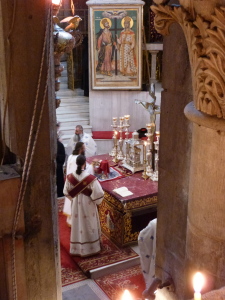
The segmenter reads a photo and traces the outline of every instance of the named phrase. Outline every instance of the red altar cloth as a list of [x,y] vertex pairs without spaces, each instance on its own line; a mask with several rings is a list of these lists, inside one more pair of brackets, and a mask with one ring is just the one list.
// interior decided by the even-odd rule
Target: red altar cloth
[[[142,176],[142,172],[139,172],[135,173],[130,176],[124,176],[124,178],[121,178],[109,181],[101,182],[101,185],[104,190],[105,191],[113,195],[116,199],[120,200],[123,204],[131,201],[136,200],[150,196],[156,196],[158,192],[158,182],[149,180],[145,180],[140,176]],[[102,155],[99,155],[92,157],[87,158],[87,160],[90,164],[93,159],[103,160],[102,161],[108,160],[109,164],[109,166],[115,166],[115,163],[111,160],[114,159],[110,156],[106,154]],[[134,194],[126,197],[123,197],[114,192],[112,190],[125,186]]]
[[108,160],[102,160],[100,164],[98,172],[100,172],[98,173],[102,172],[106,175],[109,174],[109,165]]
[[[150,180],[145,180],[141,177],[143,172],[138,172],[129,176],[126,175],[122,178],[100,182],[102,187],[105,192],[104,200],[100,206],[99,213],[102,230],[113,242],[120,246],[126,245],[136,241],[140,230],[147,226],[148,222],[152,219],[156,217],[157,204],[158,182],[154,182]],[[102,160],[108,160],[110,166],[115,166],[116,164],[112,161],[112,157],[108,155],[99,155],[97,156],[87,158],[87,162],[91,163],[93,159]],[[126,197],[123,197],[113,191],[113,190],[125,186],[134,194]]]

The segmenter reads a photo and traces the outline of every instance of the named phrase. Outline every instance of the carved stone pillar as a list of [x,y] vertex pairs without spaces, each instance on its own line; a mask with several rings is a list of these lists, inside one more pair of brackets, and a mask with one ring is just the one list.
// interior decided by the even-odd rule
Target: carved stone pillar
[[[167,6],[168,0],[155,0],[156,6],[151,7],[156,15],[155,20],[156,29],[162,34],[167,35],[171,24],[175,22],[179,24],[183,30],[187,43],[192,75],[192,82],[194,102],[186,107],[185,113],[187,117],[193,124],[193,130],[191,150],[191,156],[187,220],[186,243],[184,260],[185,272],[180,278],[173,278],[178,289],[179,299],[189,298],[193,295],[192,280],[193,272],[202,271],[206,277],[205,292],[225,285],[225,275],[224,271],[225,261],[224,249],[225,245],[224,223],[225,203],[224,199],[225,173],[224,165],[225,129],[225,102],[224,98],[225,90],[225,26],[225,6],[225,1],[193,0],[180,0],[181,6]],[[171,241],[179,232],[179,227],[175,233],[169,233]],[[174,270],[172,266],[169,274],[180,273],[179,269]],[[180,248],[173,252],[174,257],[179,256]],[[166,266],[168,262],[164,261],[162,266]],[[178,287],[182,285],[184,287],[183,291]],[[165,253],[165,259],[170,256]],[[164,224],[165,229],[168,224]]]

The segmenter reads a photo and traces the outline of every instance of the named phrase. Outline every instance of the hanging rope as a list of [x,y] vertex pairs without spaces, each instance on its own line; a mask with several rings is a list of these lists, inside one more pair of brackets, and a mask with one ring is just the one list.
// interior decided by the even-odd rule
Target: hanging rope
[[[40,95],[40,88],[46,50],[47,40],[51,41],[51,36],[53,31],[52,26],[52,13],[51,4],[49,4],[47,20],[47,24],[45,32],[43,49],[42,54],[41,63],[38,81],[35,101],[30,130],[27,149],[26,153],[24,166],[22,176],[21,184],[15,213],[13,226],[12,233],[12,271],[13,293],[13,300],[17,300],[17,292],[16,269],[16,255],[15,242],[16,234],[19,218],[21,213],[21,209],[25,194],[32,164],[35,150],[37,141],[39,134],[46,98],[49,77],[50,71],[50,60],[51,50],[49,46],[47,57],[47,64],[48,62],[47,72],[44,90],[41,106],[40,113],[37,109],[38,102]],[[35,120],[36,122],[38,117],[38,125],[35,131]],[[36,132],[35,136],[33,139],[34,133]]]

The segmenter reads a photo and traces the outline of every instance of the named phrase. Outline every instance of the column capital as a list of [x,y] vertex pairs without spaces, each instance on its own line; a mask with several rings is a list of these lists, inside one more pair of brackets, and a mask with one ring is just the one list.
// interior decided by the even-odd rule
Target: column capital
[[220,119],[214,116],[210,116],[196,109],[194,105],[194,102],[191,102],[187,104],[184,110],[184,113],[187,118],[188,119],[192,122],[205,127],[212,129],[216,131],[225,131],[225,121],[224,119]]

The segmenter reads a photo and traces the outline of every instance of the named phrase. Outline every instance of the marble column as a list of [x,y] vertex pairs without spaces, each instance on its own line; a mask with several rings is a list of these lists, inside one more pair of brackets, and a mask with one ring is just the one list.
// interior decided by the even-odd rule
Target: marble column
[[150,78],[152,83],[157,82],[156,74],[157,68],[157,55],[159,51],[163,51],[163,43],[149,43],[147,44],[146,45],[146,50],[150,52],[151,56],[151,78]]
[[155,50],[156,51],[152,50],[150,51],[151,55],[151,82],[155,82],[157,81],[156,78],[157,61],[157,55],[159,51]]

